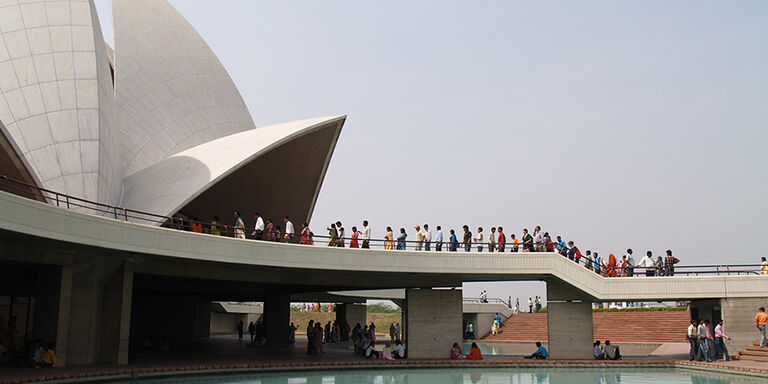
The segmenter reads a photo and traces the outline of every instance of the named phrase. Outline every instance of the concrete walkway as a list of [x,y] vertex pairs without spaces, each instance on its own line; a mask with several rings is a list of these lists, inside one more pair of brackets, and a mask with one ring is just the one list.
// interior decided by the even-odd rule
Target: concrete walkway
[[679,353],[677,346],[668,346],[669,354],[659,348],[652,356],[627,356],[622,361],[558,360],[537,361],[525,360],[519,355],[486,356],[485,360],[477,362],[448,360],[401,360],[393,362],[367,359],[353,353],[349,342],[325,345],[326,353],[321,355],[306,355],[306,339],[298,338],[295,348],[276,351],[247,347],[245,341],[238,341],[234,336],[216,336],[208,339],[190,339],[181,344],[172,346],[172,352],[144,351],[133,354],[129,365],[100,364],[85,366],[70,366],[58,369],[34,369],[0,366],[0,384],[46,381],[63,383],[109,377],[115,379],[159,375],[195,374],[208,373],[279,371],[290,370],[356,368],[395,366],[422,367],[446,367],[476,365],[492,367],[507,367],[524,368],[548,366],[559,367],[643,367],[668,368],[677,367],[718,372],[726,372],[768,376],[768,364],[749,361],[740,361],[709,363],[688,362],[686,356]]

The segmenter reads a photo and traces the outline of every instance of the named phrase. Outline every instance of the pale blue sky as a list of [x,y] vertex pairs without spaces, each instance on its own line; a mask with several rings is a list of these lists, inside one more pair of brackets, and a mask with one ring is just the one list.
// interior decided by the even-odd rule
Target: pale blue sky
[[[461,2],[445,1],[171,1],[214,50],[238,86],[258,126],[290,120],[336,114],[348,115],[313,216],[312,226],[319,234],[329,221],[341,220],[347,228],[367,218],[380,238],[386,226],[411,228],[424,222],[448,228],[504,226],[508,234],[539,225],[552,234],[576,241],[580,248],[621,255],[627,247],[659,254],[670,247],[684,264],[755,263],[767,253],[763,246],[768,217],[765,145],[768,141],[768,1],[565,1],[537,2],[507,1]],[[468,296],[487,286],[491,296],[526,296],[544,293],[542,284],[468,285]],[[97,0],[103,24],[109,24],[107,0]]]

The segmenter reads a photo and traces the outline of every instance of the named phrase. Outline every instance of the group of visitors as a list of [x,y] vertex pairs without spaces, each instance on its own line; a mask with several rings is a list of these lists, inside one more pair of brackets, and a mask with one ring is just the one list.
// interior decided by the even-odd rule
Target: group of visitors
[[611,344],[610,340],[606,340],[602,346],[600,341],[596,340],[593,345],[593,355],[596,360],[617,360],[621,359],[620,349],[618,345]]
[[730,340],[731,338],[724,333],[723,327],[724,321],[720,319],[714,329],[714,334],[711,326],[712,324],[709,319],[697,320],[693,319],[686,332],[686,339],[690,342],[689,360],[705,361],[709,362],[718,360],[724,357],[726,361],[730,361],[731,359],[726,345],[724,339]]
[[30,344],[20,347],[11,343],[7,337],[4,339],[0,337],[0,364],[7,364],[31,368],[47,368],[56,367],[56,361],[55,348],[53,343],[47,343],[42,339],[36,339]]
[[379,352],[376,348],[376,336],[375,332],[376,328],[375,324],[371,322],[370,326],[357,323],[351,333],[351,339],[353,343],[355,352],[367,358],[372,359],[393,360],[397,358],[405,358],[405,347],[400,338],[400,324],[395,325],[391,323],[390,330],[390,341],[385,342],[383,349]]
[[460,360],[464,359],[469,360],[483,360],[482,352],[478,346],[474,341],[470,348],[470,354],[464,355],[461,347],[458,343],[454,343],[450,351],[450,358],[456,360]]

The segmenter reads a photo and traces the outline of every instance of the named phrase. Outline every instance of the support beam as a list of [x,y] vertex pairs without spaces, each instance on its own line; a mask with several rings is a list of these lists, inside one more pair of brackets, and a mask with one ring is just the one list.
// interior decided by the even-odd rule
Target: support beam
[[266,339],[266,347],[271,348],[287,348],[289,339],[290,309],[290,295],[286,294],[271,294],[266,297],[264,301],[264,328]]
[[592,349],[593,341],[593,323],[592,300],[583,292],[558,280],[547,281],[548,336],[549,353],[551,359],[593,359]]
[[592,302],[548,302],[548,335],[549,351],[551,359],[592,359],[593,328],[592,311]]
[[407,357],[412,358],[432,359],[437,358],[447,358],[453,343],[462,341],[462,291],[457,289],[449,290],[421,289],[406,289],[406,324],[405,328],[407,348]]
[[103,290],[101,310],[99,348],[99,361],[118,364],[128,364],[128,359],[130,336],[130,326],[133,284],[133,263],[125,262],[106,283]]

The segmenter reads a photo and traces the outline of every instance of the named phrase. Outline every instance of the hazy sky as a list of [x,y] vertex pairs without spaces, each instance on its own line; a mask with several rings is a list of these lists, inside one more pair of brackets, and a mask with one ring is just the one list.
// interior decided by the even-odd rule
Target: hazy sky
[[[768,1],[562,1],[540,2],[504,1],[463,2],[443,1],[177,1],[171,1],[211,46],[239,88],[257,126],[337,113],[348,115],[310,224],[318,234],[331,221],[341,220],[347,228],[368,218],[377,237],[383,237],[385,226],[405,227],[413,238],[413,225],[427,223],[448,228],[504,226],[508,235],[537,225],[586,249],[621,255],[627,247],[660,254],[669,247],[684,264],[757,263],[767,252],[763,248],[768,217],[765,145],[768,141]],[[474,296],[485,287],[493,297],[543,295],[543,284],[467,284],[465,296]],[[111,24],[107,0],[97,0],[103,25]],[[111,42],[110,26],[104,36]]]

